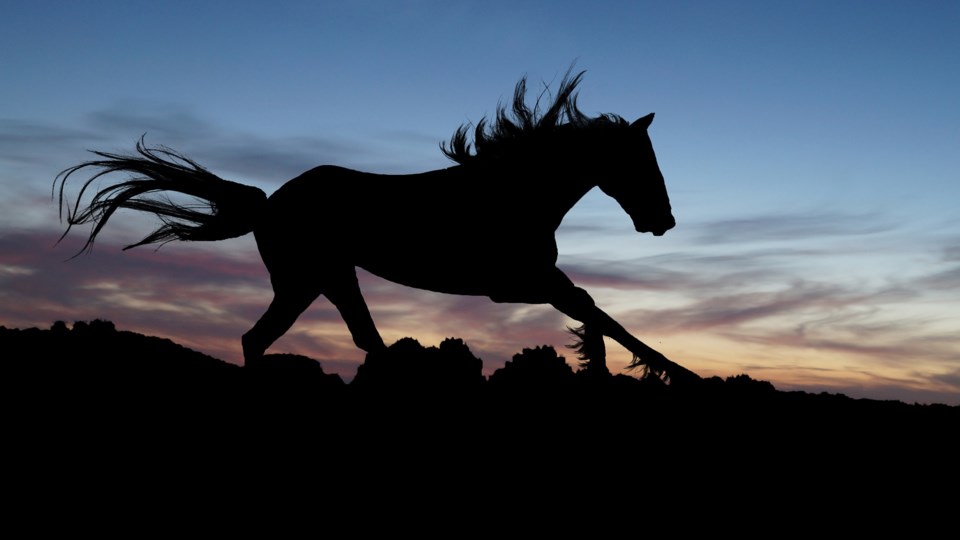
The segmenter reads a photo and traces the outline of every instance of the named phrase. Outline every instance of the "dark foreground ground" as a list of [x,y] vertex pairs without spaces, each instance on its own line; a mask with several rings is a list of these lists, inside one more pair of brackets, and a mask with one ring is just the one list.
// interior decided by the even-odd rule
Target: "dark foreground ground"
[[[339,511],[358,512],[366,517],[349,525],[354,532],[368,530],[372,509],[402,515],[416,531],[442,514],[463,524],[494,513],[524,516],[525,522],[560,524],[591,509],[595,525],[620,512],[642,522],[665,510],[681,516],[691,504],[707,509],[732,508],[751,514],[781,512],[783,523],[844,511],[853,500],[871,500],[871,521],[908,507],[921,510],[926,524],[951,515],[957,479],[959,407],[854,399],[839,395],[777,391],[771,384],[742,375],[681,388],[621,375],[600,377],[574,371],[551,347],[526,349],[488,379],[481,375],[482,364],[461,341],[452,339],[427,350],[409,338],[393,345],[389,354],[368,359],[349,386],[306,357],[271,355],[262,366],[242,369],[162,339],[116,330],[111,322],[98,321],[25,330],[0,328],[0,382],[3,399],[3,475],[5,494],[16,502],[6,510],[37,523],[51,518],[49,508],[75,508],[71,519],[90,520],[98,527],[122,514],[140,525],[192,513],[221,521],[216,505],[228,505],[233,525],[260,516],[271,502],[302,516],[322,516],[311,526],[327,531],[330,520],[346,520]],[[629,505],[646,500],[643,512]]]
[[138,415],[190,424],[252,422],[261,416],[294,418],[311,422],[314,430],[351,423],[409,424],[431,430],[519,429],[524,434],[540,425],[555,429],[584,430],[599,428],[734,432],[752,438],[837,428],[846,439],[880,425],[887,430],[936,427],[960,428],[960,407],[848,398],[837,394],[777,391],[770,383],[741,375],[724,379],[714,377],[694,385],[681,387],[625,375],[597,376],[574,370],[550,347],[527,348],[487,379],[482,374],[482,364],[461,340],[448,339],[438,347],[425,348],[410,338],[395,343],[387,354],[368,358],[350,385],[335,374],[325,374],[318,362],[298,355],[268,355],[262,365],[244,369],[159,338],[118,330],[108,321],[54,325],[50,330],[0,328],[0,374],[7,397],[18,396],[18,410],[25,415],[58,409],[67,416],[95,411],[101,421],[135,421]]
[[770,383],[743,376],[707,379],[693,386],[679,387],[623,375],[593,376],[574,370],[550,347],[526,349],[487,379],[481,375],[482,364],[460,340],[449,339],[437,348],[425,348],[410,338],[395,343],[387,355],[368,358],[351,384],[323,371],[316,361],[293,355],[269,355],[260,367],[240,368],[162,339],[116,330],[111,322],[97,321],[69,326],[58,322],[50,330],[0,328],[0,374],[8,425],[29,440],[43,440],[58,448],[96,447],[104,441],[138,445],[144,451],[167,445],[222,445],[242,454],[244,448],[257,447],[271,450],[369,453],[385,459],[406,453],[447,455],[480,449],[489,458],[547,451],[553,459],[577,460],[594,452],[614,461],[660,459],[681,451],[708,461],[731,451],[738,456],[804,452],[811,456],[864,456],[863,452],[897,457],[922,452],[927,460],[957,448],[960,408],[851,398],[842,395],[777,391]]

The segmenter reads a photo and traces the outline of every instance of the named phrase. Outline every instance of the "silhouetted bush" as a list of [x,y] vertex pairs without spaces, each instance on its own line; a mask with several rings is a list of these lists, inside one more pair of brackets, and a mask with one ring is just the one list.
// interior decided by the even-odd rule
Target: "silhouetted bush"
[[767,381],[762,381],[754,380],[746,374],[739,374],[739,375],[728,377],[726,383],[727,388],[740,394],[759,395],[771,395],[776,392],[774,386]]
[[384,351],[368,354],[364,363],[360,366],[351,385],[358,387],[374,387],[382,389],[388,388],[397,390],[408,389],[440,391],[479,387],[485,380],[482,374],[482,361],[474,356],[461,339],[447,338],[437,347],[424,348],[417,340],[407,337],[399,340]]
[[323,419],[326,426],[338,418],[341,426],[374,426],[378,429],[423,428],[435,435],[456,426],[479,434],[498,424],[511,425],[508,437],[526,433],[534,426],[549,426],[553,436],[562,438],[571,429],[582,435],[631,439],[635,432],[674,426],[678,433],[701,432],[721,440],[777,436],[795,439],[797,433],[897,444],[931,441],[948,446],[949,426],[960,425],[960,407],[855,399],[838,394],[777,391],[769,382],[755,380],[744,374],[723,379],[712,376],[695,385],[674,388],[655,378],[640,379],[623,374],[600,376],[575,372],[551,346],[536,347],[517,354],[485,382],[481,363],[461,339],[446,339],[437,347],[424,347],[414,339],[403,338],[382,353],[369,355],[350,386],[337,375],[325,374],[319,362],[298,355],[269,355],[255,368],[241,368],[178,345],[170,340],[117,330],[111,321],[75,322],[72,328],[58,320],[48,330],[0,328],[0,383],[5,396],[27,417],[73,426],[91,422],[142,424],[145,418],[176,418],[176,425],[192,425],[204,432],[210,423],[240,425],[254,417],[263,429],[295,414],[297,426]]
[[489,381],[494,387],[541,389],[552,388],[556,389],[571,386],[574,381],[574,372],[563,357],[558,355],[555,349],[549,346],[539,346],[532,349],[526,348],[505,363],[503,368],[497,369],[491,376]]

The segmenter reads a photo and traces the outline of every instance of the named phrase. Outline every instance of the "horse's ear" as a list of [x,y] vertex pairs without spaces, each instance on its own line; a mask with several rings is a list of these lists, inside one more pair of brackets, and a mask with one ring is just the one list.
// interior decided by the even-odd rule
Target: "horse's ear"
[[637,120],[631,124],[631,127],[643,129],[645,130],[648,129],[652,122],[654,117],[654,113],[651,113]]

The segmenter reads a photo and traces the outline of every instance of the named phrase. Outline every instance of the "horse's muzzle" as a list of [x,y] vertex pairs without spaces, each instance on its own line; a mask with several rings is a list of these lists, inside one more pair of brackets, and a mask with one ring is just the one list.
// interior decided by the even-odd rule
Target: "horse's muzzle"
[[675,219],[671,216],[670,216],[661,223],[653,224],[635,224],[636,231],[640,233],[645,233],[649,232],[655,236],[662,236],[676,225]]

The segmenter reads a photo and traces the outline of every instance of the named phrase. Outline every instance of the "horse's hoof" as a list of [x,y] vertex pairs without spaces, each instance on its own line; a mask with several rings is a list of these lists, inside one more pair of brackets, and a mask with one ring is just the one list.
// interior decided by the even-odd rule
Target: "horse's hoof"
[[676,364],[669,369],[665,371],[668,379],[671,386],[688,386],[698,383],[703,380],[699,375],[679,365]]

